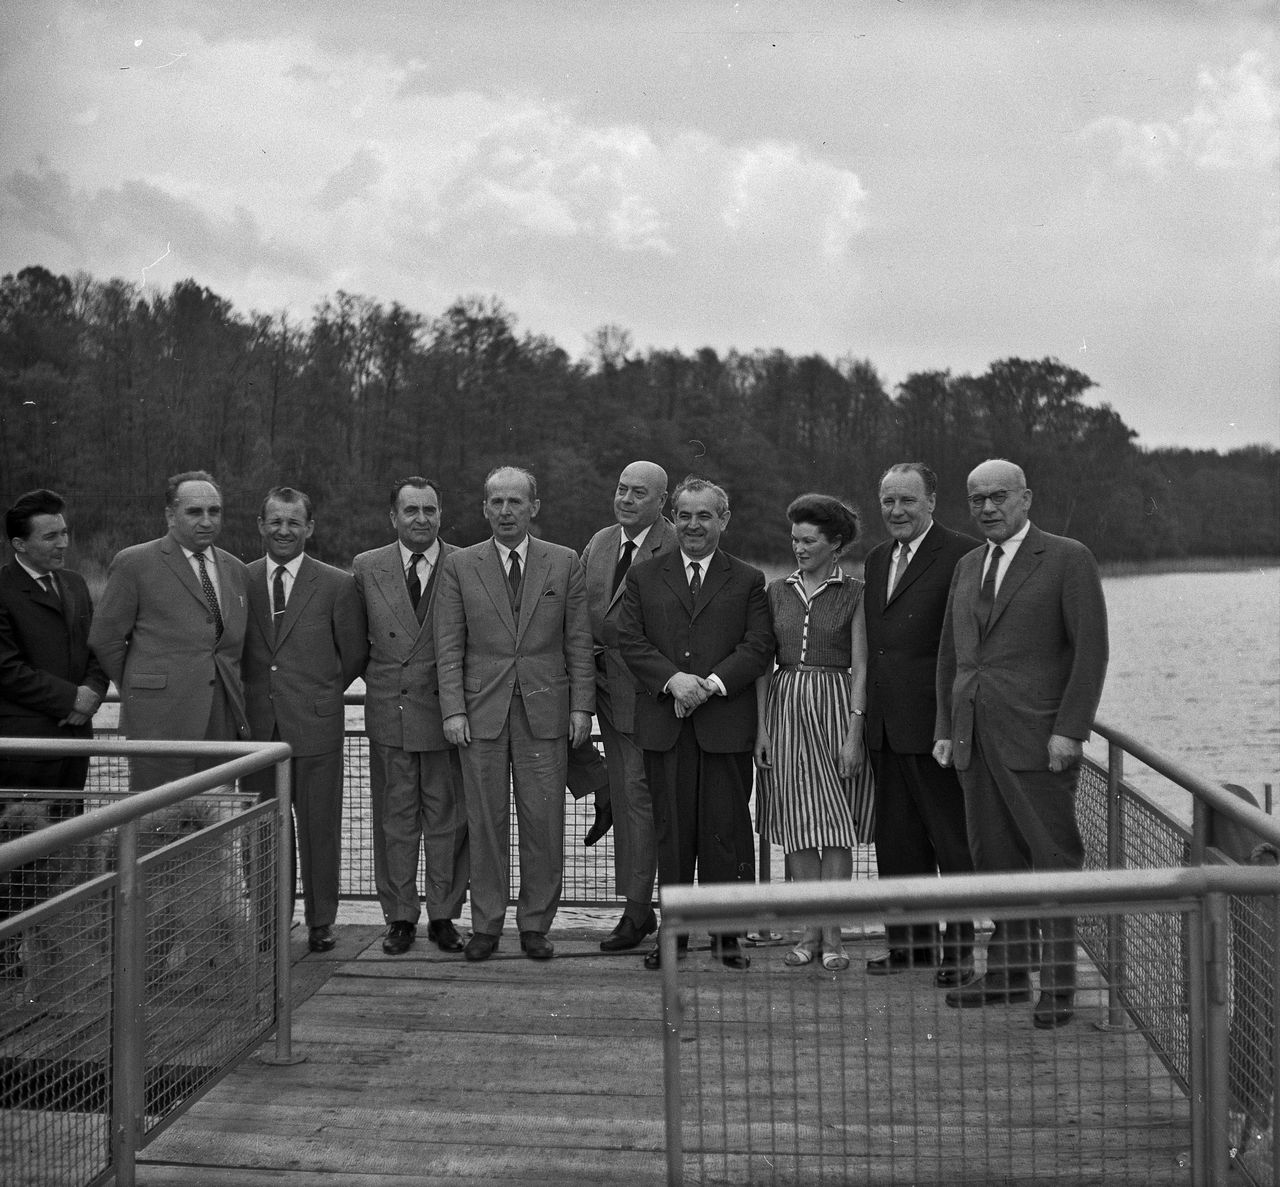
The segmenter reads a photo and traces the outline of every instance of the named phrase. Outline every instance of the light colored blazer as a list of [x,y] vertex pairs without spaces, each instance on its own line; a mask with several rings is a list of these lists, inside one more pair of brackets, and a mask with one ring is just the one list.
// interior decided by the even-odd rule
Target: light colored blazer
[[517,622],[510,608],[507,578],[493,540],[452,552],[441,567],[435,617],[441,711],[444,717],[466,713],[473,738],[496,739],[506,724],[517,681],[533,735],[540,738],[559,738],[568,735],[570,711],[595,712],[595,672],[584,575],[578,556],[570,549],[530,537]]
[[318,755],[338,750],[343,746],[344,726],[343,690],[364,670],[369,648],[364,608],[350,573],[304,556],[282,617],[274,627],[268,583],[276,565],[263,557],[247,566],[250,613],[242,662],[248,718],[254,740],[271,740],[274,733],[291,745],[296,756]]
[[[582,553],[592,633],[596,652],[604,655],[605,673],[596,675],[607,687],[613,727],[623,733],[633,733],[636,693],[636,683],[619,652],[617,627],[626,581],[620,583],[616,592],[611,593],[612,579],[621,547],[622,529],[616,523],[595,533]],[[632,557],[633,565],[676,550],[677,546],[674,528],[665,518],[659,516]]]
[[242,740],[249,740],[240,665],[248,612],[246,566],[221,548],[213,548],[218,574],[220,608],[225,630],[216,642],[214,620],[197,577],[180,545],[168,535],[158,539],[119,551],[110,565],[107,584],[93,619],[89,643],[121,695],[121,727],[129,738],[195,740],[204,738],[213,702],[215,679],[221,678]]
[[955,767],[964,771],[971,764],[975,716],[982,725],[981,745],[1010,770],[1047,770],[1047,743],[1052,734],[1083,740],[1090,734],[1103,686],[1108,656],[1107,614],[1098,569],[1091,552],[1076,540],[1045,533],[1032,525],[1003,578],[984,632],[978,602],[987,549],[977,548],[960,559],[953,576],[938,654],[936,738],[951,738]]
[[451,748],[443,735],[433,623],[438,594],[440,570],[454,548],[441,540],[441,552],[424,595],[428,600],[428,610],[420,626],[408,594],[398,544],[394,543],[357,555],[353,563],[356,588],[367,617],[369,656],[366,671],[365,727],[368,737],[378,744],[414,752],[437,751]]

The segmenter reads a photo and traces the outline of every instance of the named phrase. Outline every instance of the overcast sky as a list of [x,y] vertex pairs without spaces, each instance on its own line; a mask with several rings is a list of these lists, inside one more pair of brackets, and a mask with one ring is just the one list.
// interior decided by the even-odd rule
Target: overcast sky
[[1169,0],[983,4],[880,0],[865,3],[583,2],[160,2],[0,0],[0,273],[33,264],[168,287],[191,276],[246,311],[289,311],[300,320],[339,288],[437,315],[460,295],[498,295],[523,329],[549,335],[576,357],[597,326],[619,324],[639,347],[770,349],[869,359],[890,387],[915,370],[979,373],[995,358],[1053,356],[1086,372],[1146,446],[1280,444],[1280,74],[1276,4]]

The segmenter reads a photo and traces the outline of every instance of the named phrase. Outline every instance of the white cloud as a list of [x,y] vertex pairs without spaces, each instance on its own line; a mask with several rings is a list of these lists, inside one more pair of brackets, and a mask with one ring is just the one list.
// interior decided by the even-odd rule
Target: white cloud
[[1270,170],[1280,161],[1280,88],[1277,84],[1275,65],[1260,50],[1246,52],[1230,70],[1217,73],[1207,69],[1202,71],[1198,80],[1199,97],[1194,110],[1185,122],[1188,154],[1198,167],[1209,169]]

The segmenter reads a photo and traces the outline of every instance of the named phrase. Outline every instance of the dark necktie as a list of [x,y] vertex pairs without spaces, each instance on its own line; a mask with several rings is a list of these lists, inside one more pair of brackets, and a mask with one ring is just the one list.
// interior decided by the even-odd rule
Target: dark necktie
[[907,545],[901,543],[893,572],[889,593],[891,598],[901,580],[908,566],[910,558],[910,551]]
[[635,549],[635,542],[627,539],[623,544],[623,551],[616,564],[612,580],[611,591],[611,597],[618,589],[624,578],[627,571],[630,567]]
[[999,562],[1003,555],[1001,547],[997,544],[992,550],[988,561],[988,565],[979,594],[979,607],[984,624],[989,617],[994,603],[996,587],[996,580],[999,567]]
[[518,552],[513,550],[510,554],[510,564],[508,576],[509,582],[510,602],[513,613],[517,611],[520,605],[521,575],[520,558]]
[[273,624],[284,614],[286,607],[286,596],[284,580],[286,569],[284,565],[278,565],[274,574],[272,588]]
[[216,592],[208,572],[205,553],[197,550],[194,555],[199,567],[201,585],[206,600],[213,616],[215,627],[215,642],[221,639],[224,632],[224,625]]
[[408,566],[405,571],[405,579],[410,601],[416,613],[418,609],[422,593],[422,588],[418,571],[418,564],[423,559],[424,553],[415,552],[411,554]]
[[690,564],[691,573],[690,580],[690,592],[693,599],[696,602],[702,583],[700,571],[700,563],[695,561]]
[[52,573],[46,573],[39,579],[45,592],[52,596],[54,599],[60,602],[61,598],[57,583]]

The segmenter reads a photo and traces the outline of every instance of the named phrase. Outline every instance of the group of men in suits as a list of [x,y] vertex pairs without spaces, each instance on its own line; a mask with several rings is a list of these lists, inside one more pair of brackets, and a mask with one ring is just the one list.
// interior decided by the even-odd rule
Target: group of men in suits
[[[203,470],[174,475],[166,487],[167,535],[117,554],[96,616],[82,578],[64,568],[67,531],[61,499],[47,490],[24,495],[5,517],[14,557],[0,572],[0,733],[52,737],[85,736],[110,677],[121,691],[123,732],[131,738],[284,740],[290,744],[305,915],[312,950],[329,950],[338,896],[345,687],[364,674],[377,892],[387,925],[383,951],[396,956],[413,945],[420,916],[419,857],[424,854],[428,935],[442,950],[484,961],[497,949],[508,902],[509,785],[517,806],[521,887],[515,914],[523,953],[547,960],[563,874],[563,803],[571,750],[581,753],[597,715],[608,768],[593,835],[613,821],[620,919],[601,949],[631,950],[656,930],[652,884],[751,880],[755,854],[749,812],[755,681],[772,663],[773,641],[762,574],[719,548],[731,515],[726,491],[693,476],[675,488],[666,520],[667,473],[643,460],[622,470],[613,499],[614,522],[594,535],[581,555],[529,534],[540,507],[534,475],[506,465],[487,475],[482,506],[492,538],[458,550],[440,540],[441,492],[436,481],[413,475],[392,483],[389,515],[396,542],[356,556],[353,576],[305,555],[315,524],[310,498],[287,486],[268,491],[258,522],[266,556],[248,566],[215,545],[223,521],[219,487]],[[918,461],[892,466],[880,480],[880,510],[890,538],[866,557],[867,737],[876,777],[876,845],[881,876],[1079,867],[1083,853],[1074,813],[1075,781],[1106,671],[1106,615],[1096,563],[1085,547],[1030,524],[1031,493],[1020,467],[1000,459],[983,462],[967,478],[971,515],[986,545],[935,522],[936,476]],[[1042,970],[1036,1026],[1061,1026],[1073,1013],[1075,938],[1071,920],[1001,921],[988,948],[986,975],[975,980],[973,921],[889,927],[887,954],[867,962],[875,976],[931,964],[953,1007],[1029,1000],[1029,970]],[[83,788],[87,759],[0,763],[0,779],[9,786]],[[195,770],[195,760],[152,756],[133,761],[133,786],[150,786]],[[735,935],[712,937],[721,960],[732,969],[750,964]],[[473,930],[465,945],[455,925],[469,887]]]

